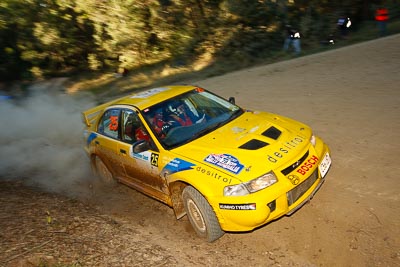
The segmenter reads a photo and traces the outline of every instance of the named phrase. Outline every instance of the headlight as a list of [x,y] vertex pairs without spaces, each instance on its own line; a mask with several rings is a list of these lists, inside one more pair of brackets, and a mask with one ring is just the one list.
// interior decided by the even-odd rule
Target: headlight
[[227,186],[224,189],[224,196],[241,196],[249,194],[249,192],[246,187],[245,187],[243,183],[240,184]]
[[258,178],[252,180],[248,182],[235,185],[226,186],[224,189],[224,196],[241,196],[256,192],[272,185],[278,181],[278,180],[274,173],[272,171]]
[[310,139],[310,143],[315,147],[316,143],[316,139],[314,135],[312,135]]

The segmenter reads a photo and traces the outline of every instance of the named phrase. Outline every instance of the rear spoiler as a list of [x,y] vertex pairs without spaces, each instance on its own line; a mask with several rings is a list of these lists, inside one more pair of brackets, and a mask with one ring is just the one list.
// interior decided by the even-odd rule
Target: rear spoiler
[[82,113],[82,120],[84,124],[88,127],[90,127],[96,120],[100,112],[101,113],[108,105],[109,107],[110,103],[104,103],[104,104],[94,107],[83,112]]
[[114,103],[116,103],[122,99],[126,98],[126,96],[124,96],[117,99],[104,103],[100,105],[87,110],[83,112],[82,113],[82,120],[84,124],[88,127],[90,127],[96,120],[100,112],[101,112],[109,106]]
[[90,127],[95,121],[101,110],[102,109],[95,108],[93,109],[92,109],[82,112],[82,120],[84,124],[88,127]]

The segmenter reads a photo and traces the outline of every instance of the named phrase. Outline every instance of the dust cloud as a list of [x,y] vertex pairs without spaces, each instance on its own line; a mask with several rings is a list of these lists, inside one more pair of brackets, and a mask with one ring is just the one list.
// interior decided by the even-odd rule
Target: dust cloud
[[0,179],[7,180],[22,180],[27,184],[40,187],[44,190],[71,195],[77,195],[83,188],[78,185],[93,179],[88,159],[83,149],[83,131],[84,125],[81,118],[81,111],[94,105],[92,100],[87,97],[74,98],[68,95],[60,93],[53,94],[43,91],[32,93],[27,97],[0,101]]

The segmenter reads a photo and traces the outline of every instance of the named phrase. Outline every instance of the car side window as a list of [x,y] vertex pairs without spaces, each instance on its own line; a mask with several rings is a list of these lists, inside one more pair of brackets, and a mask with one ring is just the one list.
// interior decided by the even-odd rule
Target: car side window
[[119,135],[119,130],[118,132],[119,126],[120,116],[121,110],[119,109],[110,109],[105,112],[100,120],[99,124],[98,125],[98,132],[109,137],[116,139],[118,139]]
[[133,143],[142,140],[150,141],[150,137],[147,131],[143,125],[137,113],[132,110],[124,109],[122,112],[122,122],[121,126],[122,130],[122,141],[130,143]]

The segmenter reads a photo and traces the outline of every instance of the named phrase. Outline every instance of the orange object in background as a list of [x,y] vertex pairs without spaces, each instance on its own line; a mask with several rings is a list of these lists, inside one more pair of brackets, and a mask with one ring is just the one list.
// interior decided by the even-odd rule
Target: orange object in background
[[387,21],[389,19],[388,10],[385,8],[380,8],[376,10],[375,20],[378,21]]

